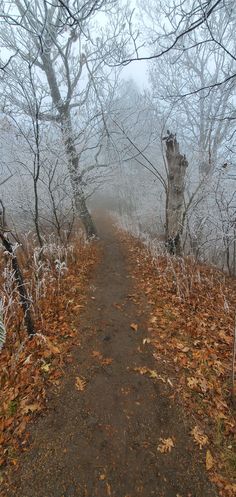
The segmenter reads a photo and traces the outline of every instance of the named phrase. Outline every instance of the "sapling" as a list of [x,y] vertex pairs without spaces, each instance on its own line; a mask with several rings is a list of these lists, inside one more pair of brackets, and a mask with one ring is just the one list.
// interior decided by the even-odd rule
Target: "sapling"
[[12,269],[14,273],[15,282],[16,282],[21,304],[24,314],[24,320],[28,335],[31,336],[35,334],[34,324],[31,313],[30,308],[30,300],[28,296],[24,281],[20,267],[18,261],[14,244],[10,241],[8,236],[9,230],[6,224],[5,217],[5,209],[1,200],[0,203],[1,208],[0,217],[0,238],[3,246],[5,250],[11,261]]

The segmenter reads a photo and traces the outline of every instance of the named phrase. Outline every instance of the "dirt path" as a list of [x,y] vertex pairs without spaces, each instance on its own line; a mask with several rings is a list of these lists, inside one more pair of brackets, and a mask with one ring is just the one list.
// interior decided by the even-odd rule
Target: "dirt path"
[[[217,495],[208,481],[204,467],[199,461],[199,455],[190,438],[181,412],[171,404],[164,392],[164,385],[133,370],[138,367],[146,366],[152,369],[156,368],[150,346],[143,346],[142,340],[146,336],[145,320],[148,309],[144,298],[142,306],[138,306],[131,300],[135,290],[120,243],[108,229],[104,238],[104,257],[93,278],[88,307],[82,319],[83,336],[81,346],[75,353],[60,392],[52,395],[47,414],[37,420],[31,430],[32,445],[29,451],[21,456],[20,466],[11,477],[11,486],[6,495],[24,497],[188,497],[212,497]],[[163,454],[157,450],[161,438],[175,437],[175,446],[169,454]],[[86,385],[84,391],[78,391],[75,386],[76,376],[86,379]],[[138,332],[133,331],[130,327],[131,322],[138,323]],[[112,361],[102,360],[98,353]]]

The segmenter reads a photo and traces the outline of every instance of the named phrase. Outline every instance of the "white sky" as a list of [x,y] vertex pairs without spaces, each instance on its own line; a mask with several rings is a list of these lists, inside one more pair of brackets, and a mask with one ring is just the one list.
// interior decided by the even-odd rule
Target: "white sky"
[[122,72],[122,75],[124,79],[128,79],[132,78],[141,90],[142,90],[148,86],[148,61],[135,61],[125,66]]

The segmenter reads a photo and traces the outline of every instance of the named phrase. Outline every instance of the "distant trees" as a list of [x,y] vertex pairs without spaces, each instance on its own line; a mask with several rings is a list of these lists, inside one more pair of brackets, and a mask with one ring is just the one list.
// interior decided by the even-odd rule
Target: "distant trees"
[[[148,209],[152,210],[157,236],[158,219],[163,211],[163,229],[166,247],[170,253],[181,256],[183,247],[182,238],[186,211],[185,198],[187,159],[180,153],[179,144],[175,135],[167,131],[167,136],[164,136],[164,131],[156,121],[156,113],[148,97],[140,94],[138,89],[131,80],[128,84],[120,87],[120,97],[115,101],[109,121],[109,130],[116,144],[115,152],[121,164],[121,171],[123,176],[122,183],[124,192],[121,191],[121,212],[131,216],[134,212],[141,220],[140,227]],[[164,162],[161,158],[161,143],[166,142],[163,152]],[[146,191],[144,192],[144,180],[146,184]],[[156,208],[159,202],[161,208]]]

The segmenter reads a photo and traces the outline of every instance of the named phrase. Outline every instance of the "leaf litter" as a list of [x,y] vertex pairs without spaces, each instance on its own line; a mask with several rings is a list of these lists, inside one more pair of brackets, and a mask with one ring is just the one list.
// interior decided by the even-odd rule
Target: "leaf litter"
[[[46,407],[48,389],[52,386],[58,387],[60,380],[64,373],[63,365],[70,361],[70,350],[75,343],[79,344],[79,334],[78,315],[84,307],[86,300],[86,293],[88,286],[88,278],[91,271],[98,259],[98,253],[95,246],[77,243],[73,259],[61,282],[61,288],[58,294],[58,288],[53,286],[57,276],[48,287],[46,292],[37,303],[40,312],[36,313],[35,318],[36,335],[30,340],[27,339],[25,331],[21,323],[23,317],[20,310],[14,313],[9,323],[6,344],[0,355],[0,366],[1,370],[0,391],[0,469],[5,468],[7,463],[17,465],[17,459],[11,455],[24,448],[28,439],[27,427],[31,419]],[[77,386],[84,387],[83,379]],[[42,321],[40,316],[43,316],[43,327]],[[26,276],[31,277],[30,273]]]
[[[137,286],[147,297],[151,311],[147,330],[149,334],[145,339],[150,338],[154,351],[153,355],[158,362],[158,368],[162,367],[162,376],[165,382],[174,385],[170,394],[172,399],[181,402],[193,423],[191,434],[193,440],[205,454],[205,463],[210,478],[218,487],[221,497],[231,497],[235,496],[236,462],[236,418],[232,403],[232,353],[236,295],[236,282],[217,269],[196,263],[190,259],[180,260],[164,256],[154,256],[134,237],[126,235],[123,238],[129,252],[129,256]],[[141,368],[140,373],[150,375],[148,368]],[[168,381],[170,373],[172,378]],[[142,263],[137,264],[141,259]]]

